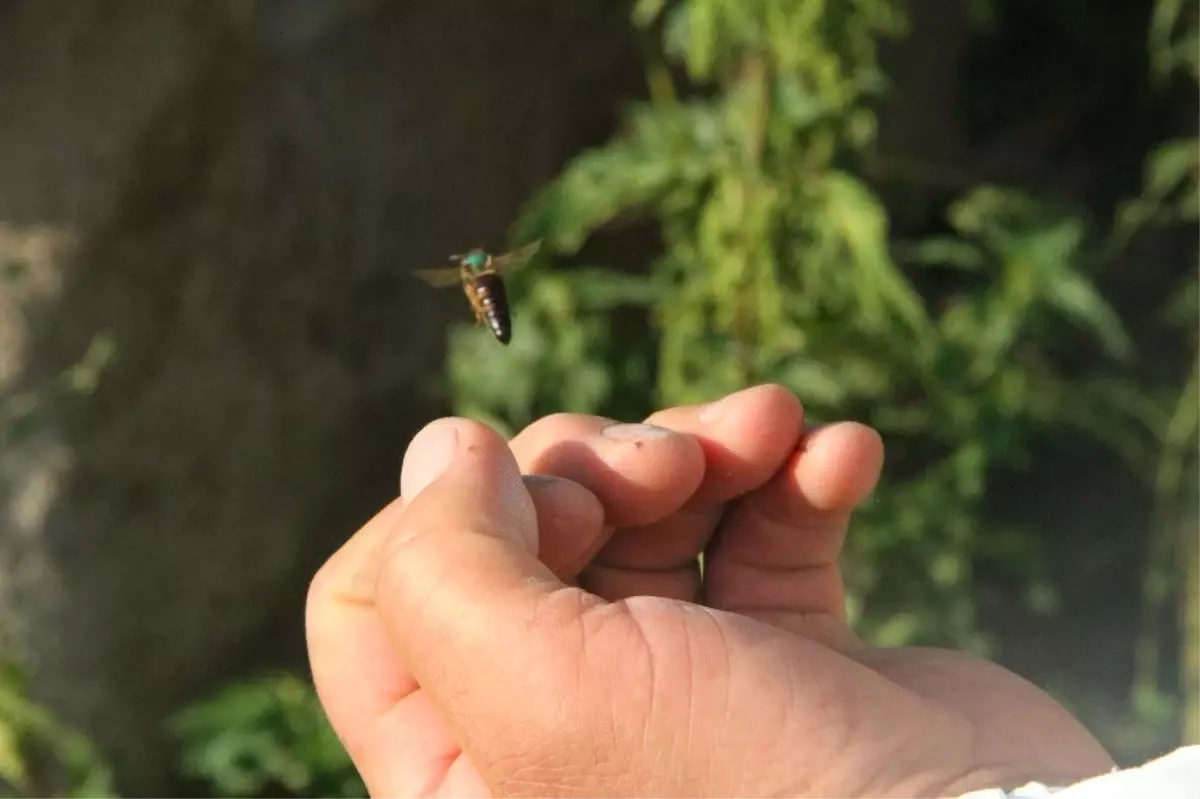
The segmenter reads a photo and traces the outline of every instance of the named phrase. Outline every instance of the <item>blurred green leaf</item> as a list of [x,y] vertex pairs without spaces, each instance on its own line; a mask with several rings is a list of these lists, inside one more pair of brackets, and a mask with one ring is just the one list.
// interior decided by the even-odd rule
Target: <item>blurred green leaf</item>
[[1046,276],[1045,295],[1048,301],[1068,316],[1090,327],[1114,357],[1125,358],[1131,355],[1132,345],[1118,316],[1091,283],[1076,272],[1056,271]]
[[958,239],[947,237],[932,237],[905,248],[903,252],[907,261],[924,265],[950,267],[968,271],[981,271],[985,264],[985,257],[975,244]]
[[18,284],[28,279],[30,272],[30,266],[27,260],[20,258],[10,257],[0,261],[0,285],[6,284]]
[[50,788],[44,781],[37,780],[30,766],[35,761],[42,771],[55,770],[54,777],[65,779],[66,797],[116,796],[111,768],[84,734],[63,723],[44,707],[30,700],[24,670],[7,661],[0,661],[0,780],[20,795],[41,795]]
[[177,712],[168,723],[171,731],[182,743],[184,774],[205,784],[214,796],[229,797],[268,795],[284,790],[295,795],[342,797],[366,797],[366,791],[349,757],[328,722],[313,688],[292,675],[272,675],[231,685],[212,696]]

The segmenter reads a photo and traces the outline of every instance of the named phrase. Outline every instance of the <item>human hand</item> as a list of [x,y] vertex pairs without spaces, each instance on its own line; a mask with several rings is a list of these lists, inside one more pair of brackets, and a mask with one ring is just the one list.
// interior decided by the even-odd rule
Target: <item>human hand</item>
[[[1109,769],[1112,761],[1070,715],[1038,689],[999,667],[955,652],[929,649],[876,650],[863,646],[846,626],[838,557],[851,510],[868,495],[878,477],[883,448],[872,430],[847,422],[804,433],[800,403],[781,389],[765,386],[733,394],[716,406],[668,409],[650,418],[653,429],[577,415],[555,415],[533,424],[508,444],[487,427],[461,419],[433,422],[414,439],[405,458],[401,494],[333,556],[312,582],[307,612],[310,657],[317,689],[331,721],[374,796],[953,796],[969,790],[1028,781],[1068,782]],[[695,560],[705,553],[703,576]]]

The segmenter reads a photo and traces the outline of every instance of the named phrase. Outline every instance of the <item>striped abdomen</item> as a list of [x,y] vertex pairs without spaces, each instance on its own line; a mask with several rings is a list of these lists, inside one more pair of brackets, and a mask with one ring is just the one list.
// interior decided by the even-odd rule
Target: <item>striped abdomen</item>
[[510,311],[505,289],[502,279],[497,273],[478,275],[473,281],[472,287],[484,320],[498,341],[504,344],[509,343],[512,333]]

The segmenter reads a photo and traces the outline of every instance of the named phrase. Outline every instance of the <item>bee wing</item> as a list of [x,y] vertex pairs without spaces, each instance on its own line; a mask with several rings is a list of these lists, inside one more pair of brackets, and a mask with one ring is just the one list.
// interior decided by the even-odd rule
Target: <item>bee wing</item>
[[443,268],[415,270],[411,273],[430,285],[436,287],[446,287],[460,284],[461,280],[461,275],[460,270],[456,267],[443,267]]
[[491,267],[498,271],[511,272],[525,265],[539,251],[541,244],[541,240],[537,240],[507,253],[493,258]]

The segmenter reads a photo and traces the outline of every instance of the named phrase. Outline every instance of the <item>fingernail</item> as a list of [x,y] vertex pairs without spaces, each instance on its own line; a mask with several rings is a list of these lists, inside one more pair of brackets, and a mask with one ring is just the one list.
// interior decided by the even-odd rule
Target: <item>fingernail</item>
[[601,429],[601,434],[612,439],[623,440],[637,440],[651,438],[664,438],[675,434],[672,431],[652,425],[644,424],[615,423]]
[[453,423],[443,420],[439,420],[429,424],[418,433],[410,443],[403,462],[401,477],[401,495],[410,499],[418,494],[446,470],[454,460],[457,449],[458,433]]

